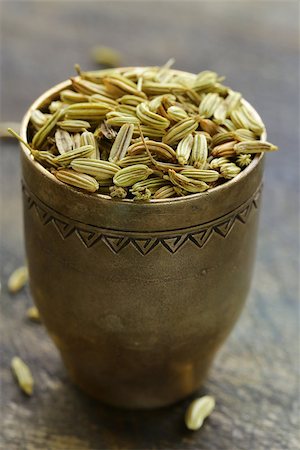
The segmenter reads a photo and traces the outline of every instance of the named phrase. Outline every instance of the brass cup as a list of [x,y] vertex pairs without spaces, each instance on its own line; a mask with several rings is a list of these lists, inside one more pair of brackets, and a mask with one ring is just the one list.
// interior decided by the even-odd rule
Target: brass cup
[[[131,200],[114,200],[104,195],[85,193],[62,183],[33,159],[25,145],[21,146],[25,242],[29,268],[31,292],[47,330],[60,352],[71,379],[86,392],[108,404],[128,408],[155,408],[173,403],[192,393],[202,385],[217,350],[228,335],[240,314],[249,289],[254,261],[263,168],[263,155],[257,155],[251,164],[234,179],[207,192],[174,199],[135,202]],[[66,81],[49,90],[36,100],[23,118],[21,134],[25,141],[31,111],[55,98],[60,90],[69,87],[70,82]]]

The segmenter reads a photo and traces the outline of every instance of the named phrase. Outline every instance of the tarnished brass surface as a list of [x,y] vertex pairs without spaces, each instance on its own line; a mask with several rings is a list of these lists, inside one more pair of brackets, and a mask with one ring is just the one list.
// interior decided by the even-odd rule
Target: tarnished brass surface
[[[22,145],[25,242],[29,267],[31,291],[45,326],[60,352],[71,377],[82,389],[106,403],[127,408],[153,408],[170,404],[192,393],[203,383],[216,351],[230,332],[240,313],[248,292],[253,268],[263,167],[263,156],[256,156],[250,166],[234,179],[221,186],[204,193],[191,195],[183,198],[140,202],[114,200],[103,195],[87,194],[63,184],[32,159],[27,149]],[[70,83],[66,81],[47,92],[35,102],[30,109],[35,108]],[[29,111],[24,117],[21,133],[25,139],[29,116]]]

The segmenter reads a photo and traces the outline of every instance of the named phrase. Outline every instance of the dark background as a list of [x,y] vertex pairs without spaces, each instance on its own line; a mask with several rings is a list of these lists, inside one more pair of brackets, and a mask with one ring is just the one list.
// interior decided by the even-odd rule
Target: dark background
[[[297,403],[299,364],[299,287],[298,280],[299,258],[298,232],[299,162],[299,3],[295,1],[184,1],[180,2],[136,1],[12,1],[1,1],[1,81],[1,121],[19,121],[32,101],[51,86],[74,74],[73,65],[78,62],[85,70],[98,68],[90,59],[90,48],[96,44],[107,45],[121,51],[123,65],[161,65],[173,55],[176,59],[175,68],[195,72],[211,68],[226,77],[226,84],[243,93],[245,98],[256,107],[266,124],[269,140],[281,148],[277,154],[267,155],[264,191],[255,275],[247,306],[233,333],[219,354],[209,378],[200,394],[208,392],[216,397],[216,410],[200,431],[195,433],[186,431],[183,424],[183,416],[187,401],[159,411],[143,413],[126,413],[103,407],[81,393],[69,383],[57,353],[41,325],[30,324],[24,314],[31,302],[30,293],[26,290],[13,297],[8,294],[6,284],[9,273],[24,261],[18,144],[14,141],[1,140],[1,264],[2,268],[1,321],[1,449],[55,450],[146,449],[276,450],[300,448],[295,429],[299,422]],[[25,398],[19,391],[10,373],[10,360],[15,354],[23,357],[32,368],[36,382],[35,394],[31,399]]]

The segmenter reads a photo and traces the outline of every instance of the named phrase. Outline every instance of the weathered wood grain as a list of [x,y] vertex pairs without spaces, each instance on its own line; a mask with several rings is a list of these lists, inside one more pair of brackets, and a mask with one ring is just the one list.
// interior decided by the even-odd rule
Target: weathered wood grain
[[[298,2],[234,2],[95,2],[14,1],[1,4],[1,120],[19,120],[30,103],[46,89],[69,76],[76,61],[86,68],[93,68],[88,55],[90,47],[98,43],[111,46],[121,51],[124,65],[161,64],[171,56],[176,57],[176,68],[193,71],[211,68],[227,76],[227,83],[243,93],[248,100],[256,106],[266,123],[270,140],[281,147],[280,153],[268,156],[256,268],[251,295],[242,317],[217,359],[202,393],[209,392],[217,398],[216,410],[200,431],[195,433],[187,431],[183,424],[183,416],[188,400],[169,408],[151,412],[125,412],[107,408],[88,398],[70,384],[57,352],[41,326],[28,321],[24,314],[31,301],[28,290],[13,296],[7,294],[6,283],[9,273],[24,260],[21,211],[20,174],[17,143],[1,140],[1,263],[2,267],[1,322],[1,417],[0,448],[4,450],[66,450],[135,449],[268,450],[299,449],[297,397],[297,380],[299,368],[298,278],[299,250],[297,245],[299,180],[299,119],[298,88],[299,77]],[[36,382],[33,398],[27,398],[19,392],[10,372],[10,358],[18,354],[31,366]]]

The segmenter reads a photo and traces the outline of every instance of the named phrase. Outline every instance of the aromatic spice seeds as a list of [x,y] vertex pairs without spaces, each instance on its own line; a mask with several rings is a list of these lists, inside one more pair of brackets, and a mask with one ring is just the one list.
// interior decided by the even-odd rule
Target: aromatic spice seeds
[[[223,78],[213,71],[203,71],[196,75],[170,70],[170,62],[161,67],[111,69],[102,71],[84,72],[76,65],[78,76],[70,79],[71,87],[61,91],[56,99],[42,109],[32,112],[28,136],[30,142],[25,144],[30,150],[33,158],[53,174],[59,181],[76,188],[93,193],[103,193],[113,198],[138,200],[161,199],[184,196],[209,190],[235,177],[250,164],[256,153],[276,151],[277,147],[270,143],[261,141],[264,125],[242,99],[241,94],[222,84]],[[12,134],[22,140],[12,129]]]

